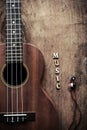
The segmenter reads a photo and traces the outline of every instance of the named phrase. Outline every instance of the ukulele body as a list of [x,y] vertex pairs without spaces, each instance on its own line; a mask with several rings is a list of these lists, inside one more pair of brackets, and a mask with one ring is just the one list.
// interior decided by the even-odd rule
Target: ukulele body
[[[5,51],[6,49],[5,44],[0,44],[0,73],[1,77],[0,84],[0,114],[4,113],[6,114],[8,107],[8,112],[11,113],[30,113],[34,112],[35,114],[35,120],[33,121],[26,121],[25,123],[19,122],[21,123],[8,123],[0,122],[0,130],[58,130],[58,118],[57,113],[53,105],[53,103],[47,94],[42,87],[41,83],[42,81],[44,70],[44,65],[45,67],[44,60],[44,59],[40,51],[40,50],[29,44],[23,44],[23,64],[27,67],[28,75],[28,79],[26,83],[17,88],[14,88],[14,89],[5,85],[3,80],[2,75],[3,69],[5,65]],[[13,107],[13,112],[12,110]],[[8,99],[7,97],[8,95]],[[8,101],[8,105],[7,103]]]

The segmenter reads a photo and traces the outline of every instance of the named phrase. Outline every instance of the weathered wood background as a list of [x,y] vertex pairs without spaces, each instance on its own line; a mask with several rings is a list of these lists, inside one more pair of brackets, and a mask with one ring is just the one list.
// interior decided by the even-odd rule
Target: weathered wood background
[[[45,73],[43,81],[43,86],[49,94],[54,102],[55,102],[55,106],[58,112],[58,114],[60,121],[59,130],[67,130],[72,121],[73,115],[74,104],[73,103],[70,94],[68,90],[68,84],[70,79],[72,75],[76,75],[78,79],[78,90],[76,94],[78,103],[82,113],[82,119],[79,127],[78,130],[87,130],[87,0],[22,0],[22,16],[24,28],[23,29],[25,33],[25,38],[27,42],[30,42],[40,49],[44,56],[45,61],[46,65]],[[60,90],[56,90],[55,86],[56,84],[54,60],[53,62],[52,56],[53,52],[59,52],[60,70],[60,76],[61,88]],[[0,41],[4,41],[4,34],[5,18],[5,0],[0,0]]]

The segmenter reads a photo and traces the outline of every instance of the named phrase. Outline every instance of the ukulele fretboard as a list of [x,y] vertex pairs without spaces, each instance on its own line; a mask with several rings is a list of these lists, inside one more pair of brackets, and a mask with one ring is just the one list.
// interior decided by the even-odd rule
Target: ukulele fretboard
[[9,63],[18,62],[22,62],[23,58],[22,47],[22,35],[21,20],[21,4],[20,0],[6,0],[6,62]]

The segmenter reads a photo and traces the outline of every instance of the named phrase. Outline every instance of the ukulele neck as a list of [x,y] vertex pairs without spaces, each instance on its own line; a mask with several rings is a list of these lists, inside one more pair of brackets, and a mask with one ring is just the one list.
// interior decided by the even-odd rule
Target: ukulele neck
[[23,56],[22,41],[22,29],[21,24],[22,26],[21,21],[21,1],[19,0],[6,0],[6,63],[12,63],[17,62],[15,63],[19,62],[22,63],[23,61]]

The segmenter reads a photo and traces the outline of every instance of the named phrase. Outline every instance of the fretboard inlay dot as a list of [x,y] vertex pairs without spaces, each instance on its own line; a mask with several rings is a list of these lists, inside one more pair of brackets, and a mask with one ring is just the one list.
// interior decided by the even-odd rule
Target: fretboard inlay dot
[[15,21],[12,21],[13,24],[15,24]]
[[12,3],[12,7],[15,7],[14,3],[13,5]]
[[11,32],[14,34],[15,34],[15,31]]
[[6,63],[11,63],[19,61],[17,62],[23,62],[23,57],[22,42],[22,33],[21,29],[22,31],[21,24],[21,10],[20,5],[21,7],[20,2],[21,4],[20,0],[6,0],[6,33],[7,31],[6,36]]
[[15,44],[13,44],[13,47],[15,47]]

